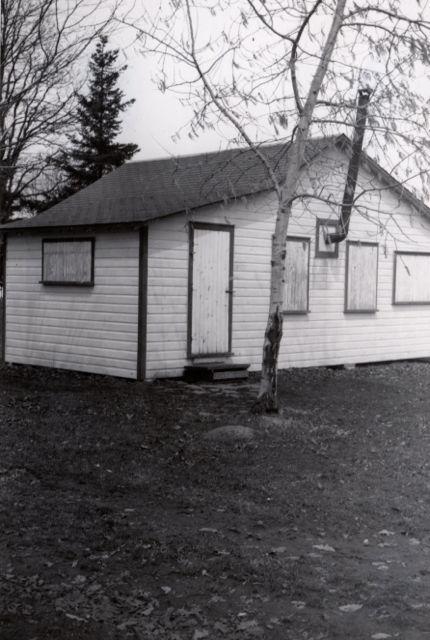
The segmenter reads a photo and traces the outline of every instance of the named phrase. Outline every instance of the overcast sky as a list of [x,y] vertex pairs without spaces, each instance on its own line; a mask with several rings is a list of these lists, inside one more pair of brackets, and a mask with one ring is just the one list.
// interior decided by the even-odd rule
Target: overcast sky
[[[123,61],[129,65],[127,71],[122,75],[121,84],[127,98],[135,98],[136,102],[123,116],[123,132],[120,139],[124,142],[133,142],[139,144],[141,151],[133,159],[145,159],[217,150],[227,145],[227,140],[220,137],[219,132],[207,130],[197,138],[189,139],[186,126],[192,115],[191,110],[181,103],[178,96],[168,91],[163,94],[151,80],[157,73],[158,62],[154,56],[143,56],[136,44],[132,44],[136,33],[132,28],[121,27],[111,40],[112,45],[121,49]],[[356,60],[364,67],[373,66],[376,62],[367,57],[367,51],[363,59]],[[160,3],[167,2],[167,0],[143,0],[146,8],[155,7]],[[175,134],[181,129],[182,131],[180,139],[174,142]],[[429,84],[428,78],[420,78],[424,83]],[[198,31],[204,30],[204,26],[200,22]],[[125,5],[134,0],[121,0]],[[316,17],[314,21],[317,27],[320,18]],[[322,25],[325,18],[321,18]]]
[[195,153],[219,149],[224,142],[217,133],[208,131],[197,139],[190,140],[185,130],[178,143],[173,142],[172,137],[180,127],[184,127],[189,120],[190,112],[180,102],[178,97],[170,92],[162,93],[151,80],[157,70],[157,63],[153,56],[141,56],[137,46],[130,46],[131,34],[124,29],[117,33],[112,42],[116,46],[123,49],[123,58],[128,65],[128,69],[123,75],[121,81],[122,88],[128,98],[135,98],[136,101],[123,116],[123,132],[121,137],[122,141],[137,143],[141,149],[140,153],[135,155],[133,159],[143,159]]

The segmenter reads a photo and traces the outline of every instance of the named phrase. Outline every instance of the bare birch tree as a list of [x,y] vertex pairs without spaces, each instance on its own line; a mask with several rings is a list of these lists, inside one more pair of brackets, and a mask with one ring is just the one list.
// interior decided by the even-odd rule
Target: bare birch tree
[[[357,89],[366,83],[366,71],[373,71],[374,83],[368,121],[367,142],[377,160],[391,161],[393,175],[405,181],[419,174],[423,193],[427,196],[428,180],[429,140],[427,99],[417,78],[427,75],[430,58],[430,34],[429,9],[421,9],[419,0],[310,0],[215,0],[203,4],[195,0],[171,0],[168,9],[160,9],[156,14],[146,11],[139,27],[144,51],[157,54],[160,66],[158,83],[161,90],[170,89],[182,94],[184,102],[192,105],[194,114],[188,135],[197,136],[203,129],[216,127],[223,132],[235,131],[230,141],[249,146],[264,165],[271,179],[278,203],[272,246],[270,302],[263,346],[261,382],[257,406],[268,411],[277,410],[277,362],[282,335],[287,231],[293,205],[297,199],[319,196],[300,192],[299,177],[309,136],[343,131],[351,134],[355,118]],[[261,144],[275,139],[285,141],[288,160],[285,175],[280,177]]]
[[14,210],[18,209],[29,196],[36,199],[43,176],[44,190],[49,183],[49,178],[46,174],[50,159],[61,145],[62,135],[72,127],[75,120],[75,93],[83,79],[80,62],[91,43],[112,24],[116,9],[116,0],[105,2],[101,0],[0,0],[0,223],[8,221]]

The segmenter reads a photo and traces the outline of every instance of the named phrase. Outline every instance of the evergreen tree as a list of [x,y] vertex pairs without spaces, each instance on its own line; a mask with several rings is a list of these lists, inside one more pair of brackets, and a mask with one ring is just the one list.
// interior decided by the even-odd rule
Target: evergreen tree
[[87,186],[131,158],[140,148],[134,144],[122,144],[115,141],[121,130],[120,114],[136,101],[134,99],[124,100],[124,93],[117,85],[120,74],[128,67],[117,67],[116,63],[119,53],[118,49],[110,50],[106,49],[108,40],[106,36],[101,36],[89,64],[90,78],[88,95],[78,94],[78,135],[69,136],[70,146],[55,163],[64,175],[64,181],[44,208],[57,202]]

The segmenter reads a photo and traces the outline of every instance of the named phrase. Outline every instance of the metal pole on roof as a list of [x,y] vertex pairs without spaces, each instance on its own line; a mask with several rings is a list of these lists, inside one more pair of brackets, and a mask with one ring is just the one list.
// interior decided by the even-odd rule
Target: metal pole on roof
[[327,235],[328,244],[341,242],[347,237],[354,198],[360,162],[360,158],[363,145],[363,140],[366,126],[368,105],[372,92],[369,86],[358,89],[358,95],[356,119],[351,149],[351,155],[349,163],[341,210],[340,218],[337,224],[337,231]]

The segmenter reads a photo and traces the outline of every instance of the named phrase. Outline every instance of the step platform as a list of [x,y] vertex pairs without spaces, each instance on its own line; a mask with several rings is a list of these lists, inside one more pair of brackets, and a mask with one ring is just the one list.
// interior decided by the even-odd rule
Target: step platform
[[248,378],[248,369],[251,364],[234,364],[226,362],[208,362],[206,363],[201,363],[185,366],[183,377],[185,381],[191,383],[204,381],[208,382],[235,380],[243,380]]

